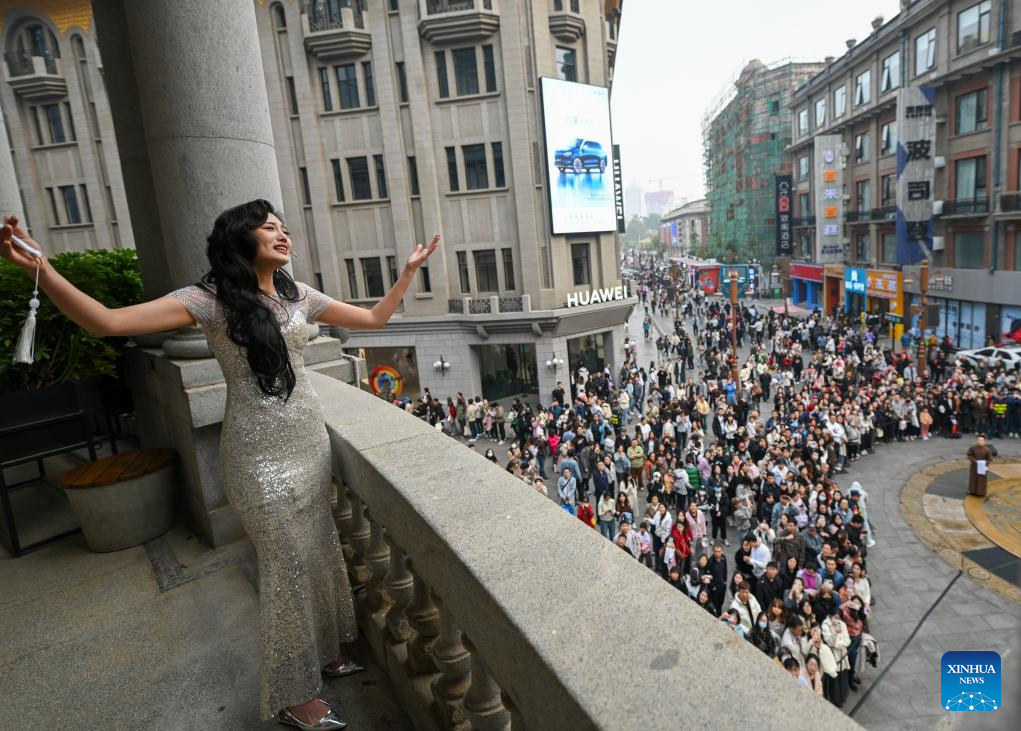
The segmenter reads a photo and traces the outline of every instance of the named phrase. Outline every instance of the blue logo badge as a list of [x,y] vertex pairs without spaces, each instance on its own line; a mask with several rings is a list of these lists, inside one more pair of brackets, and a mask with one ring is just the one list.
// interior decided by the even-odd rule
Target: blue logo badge
[[941,662],[941,705],[945,711],[995,711],[1001,706],[1001,659],[998,653],[991,651],[951,651],[943,654]]

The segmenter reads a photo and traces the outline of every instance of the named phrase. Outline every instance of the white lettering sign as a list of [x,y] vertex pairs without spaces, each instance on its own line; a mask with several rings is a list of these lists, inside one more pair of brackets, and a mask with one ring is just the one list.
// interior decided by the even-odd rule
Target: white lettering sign
[[567,297],[567,307],[573,307],[625,299],[629,296],[626,285],[619,285],[611,288],[605,288],[569,293]]

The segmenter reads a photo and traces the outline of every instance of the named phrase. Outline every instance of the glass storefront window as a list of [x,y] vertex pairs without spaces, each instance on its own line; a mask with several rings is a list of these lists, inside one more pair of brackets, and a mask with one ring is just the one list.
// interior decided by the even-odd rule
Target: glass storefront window
[[478,345],[482,391],[482,397],[491,401],[517,396],[522,397],[537,396],[539,391],[536,359],[534,346],[531,342],[522,344]]
[[605,365],[605,333],[597,333],[597,334],[568,339],[568,365],[572,374],[580,368],[585,367],[591,375],[602,370]]

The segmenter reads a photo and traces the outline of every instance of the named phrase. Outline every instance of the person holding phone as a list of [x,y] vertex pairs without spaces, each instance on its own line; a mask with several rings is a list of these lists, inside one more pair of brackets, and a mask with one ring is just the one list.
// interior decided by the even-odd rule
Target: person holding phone
[[[357,633],[352,594],[330,507],[331,449],[319,401],[301,362],[309,323],[319,322],[354,329],[379,329],[389,320],[420,267],[438,247],[438,234],[428,246],[418,245],[393,288],[369,310],[341,302],[293,279],[286,269],[294,246],[283,220],[268,201],[257,199],[220,213],[206,242],[210,271],[200,281],[149,302],[113,310],[84,293],[49,266],[42,246],[32,240],[15,216],[5,217],[0,232],[0,255],[34,278],[39,267],[39,287],[64,314],[96,337],[148,334],[196,325],[204,331],[223,371],[228,391],[219,447],[224,491],[256,548],[259,579],[261,654],[261,717],[305,729],[341,729],[347,726],[319,696],[323,674],[338,677],[362,670],[347,652]],[[14,242],[15,237],[39,251],[39,257]]]

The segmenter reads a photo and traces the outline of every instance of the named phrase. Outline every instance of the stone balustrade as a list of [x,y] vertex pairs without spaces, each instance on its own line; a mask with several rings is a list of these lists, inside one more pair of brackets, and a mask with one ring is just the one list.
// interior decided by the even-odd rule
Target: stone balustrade
[[[335,516],[353,581],[366,586],[357,596],[360,629],[389,677],[405,711],[420,729],[616,729],[634,726],[699,728],[778,727],[789,725],[792,711],[827,729],[860,728],[839,710],[800,686],[783,669],[610,542],[522,482],[425,423],[371,395],[332,378],[312,372],[308,374],[321,399],[332,446],[337,493]],[[660,724],[649,724],[654,713],[666,714]]]

